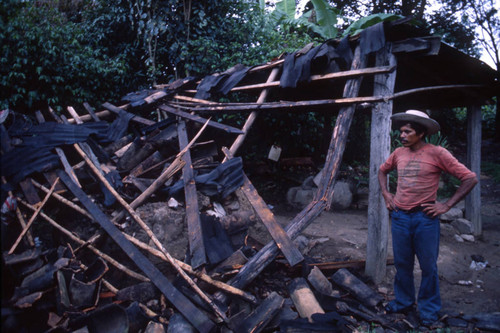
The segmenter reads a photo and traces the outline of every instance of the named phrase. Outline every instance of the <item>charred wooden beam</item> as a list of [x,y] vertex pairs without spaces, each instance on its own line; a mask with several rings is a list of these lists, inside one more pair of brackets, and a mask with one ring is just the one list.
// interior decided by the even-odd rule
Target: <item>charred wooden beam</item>
[[[190,274],[196,277],[210,285],[221,290],[222,291],[244,299],[252,304],[256,304],[257,302],[256,298],[250,294],[225,283],[217,280],[212,279],[210,276],[200,271],[196,271],[189,265],[179,260],[172,258],[176,263],[179,266],[185,271]],[[164,253],[135,238],[132,236],[124,233],[125,237],[135,245],[140,248],[147,251],[153,255],[163,260],[168,261],[168,260]]]
[[77,149],[78,153],[83,157],[85,161],[94,173],[115,198],[120,203],[147,234],[151,239],[155,245],[159,248],[166,259],[189,285],[194,289],[198,296],[202,298],[207,304],[209,304],[219,317],[226,321],[225,315],[212,300],[207,297],[203,292],[182,269],[161,243],[154,233],[140,217],[115,190],[108,181],[99,171],[86,154],[81,149]]
[[[127,112],[122,107],[118,107],[108,102],[106,102],[102,104],[102,106],[110,111],[119,115]],[[134,116],[131,120],[141,124],[149,126],[157,123],[151,120],[135,115]]]
[[[187,149],[183,157],[185,164],[183,168],[183,176],[186,206],[186,219],[188,230],[188,235],[192,268],[196,268],[202,265],[206,264],[207,260],[203,238],[200,218],[199,213],[198,200],[190,152]],[[181,120],[178,124],[178,136],[180,149],[183,150],[188,144],[188,139],[186,131],[185,122]]]
[[[140,281],[149,281],[149,279],[142,275],[131,270],[114,259],[88,243],[78,237],[73,233],[63,227],[51,218],[42,212],[40,216],[51,225],[58,230],[80,245],[85,246],[90,250],[127,275]],[[19,201],[28,208],[34,211],[37,209],[34,206],[22,200]]]
[[314,267],[309,274],[307,278],[309,282],[314,288],[315,290],[324,295],[335,297],[339,297],[338,291],[334,291],[332,285],[318,267]]
[[97,122],[101,120],[99,118],[98,116],[94,111],[94,110],[90,105],[89,103],[85,102],[84,101],[83,105],[86,110],[89,114],[93,120]]
[[325,313],[312,291],[309,287],[306,280],[303,278],[297,278],[292,281],[288,287],[289,293],[292,300],[301,318],[306,318],[312,323],[312,315],[318,313],[323,314]]
[[[157,190],[164,185],[165,182],[171,177],[179,170],[181,169],[184,164],[182,158],[185,153],[196,141],[202,133],[206,127],[208,123],[205,123],[196,135],[184,149],[178,153],[175,159],[167,169],[163,171],[161,175],[144,191],[132,202],[130,204],[131,207],[135,209],[136,208]],[[116,222],[125,216],[125,211],[122,211],[115,216],[112,221]]]
[[[345,97],[337,99],[332,99],[292,102],[275,102],[259,104],[253,103],[220,103],[216,105],[204,106],[193,105],[192,107],[182,107],[185,109],[198,112],[210,112],[214,113],[219,112],[250,112],[256,110],[290,110],[298,108],[315,107],[325,107],[333,105],[337,105],[341,106],[353,104],[366,103],[372,103],[385,101],[394,99],[413,94],[431,91],[444,90],[451,90],[456,89],[460,90],[474,88],[480,89],[489,87],[487,85],[475,84],[460,84],[458,85],[449,85],[433,86],[411,89],[395,93],[393,95],[381,96],[353,97]],[[169,104],[175,105],[174,102]]]
[[245,174],[243,174],[244,182],[241,189],[248,199],[271,235],[279,248],[291,266],[294,266],[304,260],[303,256],[290,238],[283,229],[277,222],[274,217],[274,215],[248,178]]
[[284,298],[275,292],[272,292],[252,313],[245,317],[242,321],[238,318],[235,322],[231,322],[230,327],[234,332],[251,333],[257,333],[263,331],[266,327],[269,322],[277,315],[282,307],[284,302]]
[[336,273],[332,275],[332,281],[343,288],[348,291],[356,298],[360,301],[368,306],[372,307],[376,306],[383,301],[383,297],[378,294],[346,269],[339,269]]
[[[394,71],[396,67],[394,66],[379,66],[381,67],[368,68],[353,70],[344,71],[332,73],[317,75],[312,75],[310,78],[311,81],[315,81],[335,79],[344,78],[350,78],[364,75],[386,73]],[[261,89],[265,88],[276,87],[280,85],[280,81],[273,81],[260,84],[258,84],[243,86],[234,87],[231,91],[237,91],[255,89]]]
[[[16,207],[16,215],[22,229],[26,228],[26,222],[19,208],[20,207]],[[27,231],[27,238],[29,245],[33,247],[35,245],[31,232]],[[8,194],[10,198],[15,199],[14,195],[12,191],[8,191]],[[7,182],[4,176],[2,176],[1,179],[3,184],[6,184]]]
[[54,190],[56,185],[57,185],[58,179],[54,183],[49,191],[46,195],[45,197],[32,216],[12,246],[8,252],[8,254],[12,254],[15,250],[24,236],[27,232],[35,220],[50,197]]
[[[243,172],[243,178],[244,182],[241,188],[242,191],[245,195],[263,223],[273,238],[279,248],[291,266],[294,266],[305,259],[287,234],[274,218],[274,215],[246,175]],[[230,152],[226,148],[222,148],[227,157],[231,158]]]
[[[235,140],[231,146],[229,150],[230,156],[234,156],[239,148],[243,143],[249,130],[250,130],[258,115],[258,111],[253,111],[247,118],[244,125],[242,129],[244,134],[239,135]],[[260,94],[258,100],[257,98],[257,103],[260,104],[264,103],[267,97],[269,90],[267,89],[263,89]],[[266,82],[272,82],[277,77],[279,72],[279,68],[274,68],[268,78]]]
[[[199,123],[203,124],[208,120],[199,116],[190,114],[177,109],[165,104],[158,106],[158,108],[176,116]],[[240,130],[231,126],[212,121],[208,121],[208,126],[233,134],[243,134],[243,131]]]
[[[285,229],[292,240],[313,221],[325,208],[330,206],[333,194],[333,187],[340,165],[353,115],[355,110],[354,106],[349,106],[341,109],[334,128],[325,164],[322,180],[315,199],[300,212],[288,225]],[[257,276],[276,256],[280,252],[274,241],[269,243],[253,257],[249,261],[231,281],[231,284],[236,287],[241,288],[245,286]],[[358,94],[362,78],[363,77],[359,77],[348,80],[344,92],[344,97],[352,97]],[[358,46],[355,52],[355,55],[351,69],[357,69],[365,67],[367,61],[366,57],[361,57],[361,53]]]
[[172,304],[201,332],[209,332],[214,328],[214,323],[200,310],[193,305],[186,296],[176,289],[164,275],[135,247],[131,244],[112,222],[108,218],[88,197],[85,193],[72,182],[68,175],[59,170],[58,175],[68,188],[80,201],[94,217],[94,218],[101,226],[132,260],[151,280]]

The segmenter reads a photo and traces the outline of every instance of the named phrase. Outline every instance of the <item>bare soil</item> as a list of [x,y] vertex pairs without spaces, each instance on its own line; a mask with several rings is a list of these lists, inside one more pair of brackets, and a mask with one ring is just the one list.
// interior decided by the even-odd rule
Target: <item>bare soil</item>
[[[482,198],[481,215],[483,226],[482,234],[472,242],[458,242],[454,237],[455,232],[451,226],[441,222],[441,238],[438,264],[443,313],[472,315],[480,313],[500,312],[500,290],[499,286],[500,276],[500,184],[483,173],[480,179]],[[310,241],[318,240],[309,253],[310,259],[316,262],[327,262],[353,260],[362,260],[366,259],[367,221],[367,209],[348,209],[350,210],[324,212],[307,227],[303,233]],[[299,211],[291,209],[278,200],[270,198],[266,201],[274,206],[274,212],[279,223],[284,227]],[[372,287],[385,294],[387,301],[394,299],[393,286],[395,271],[394,265],[388,265],[386,277],[380,285]],[[476,270],[470,268],[473,256],[483,257],[487,265],[484,269]],[[270,239],[264,228],[256,226],[256,237],[266,244]],[[486,145],[485,157],[498,163],[493,146]],[[420,282],[420,273],[417,261],[415,265],[415,282],[417,289]],[[389,239],[388,255],[392,258],[392,243]],[[366,280],[362,269],[354,273]]]

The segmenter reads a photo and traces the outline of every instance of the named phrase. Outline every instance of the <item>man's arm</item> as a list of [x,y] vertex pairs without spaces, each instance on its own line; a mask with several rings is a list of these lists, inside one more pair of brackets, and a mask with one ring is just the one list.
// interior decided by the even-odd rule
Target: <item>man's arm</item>
[[378,178],[382,194],[388,210],[394,210],[396,207],[394,201],[394,195],[388,191],[387,186],[387,173],[386,173],[379,169],[378,174]]
[[478,182],[477,177],[471,177],[461,182],[461,184],[453,196],[444,203],[437,202],[433,204],[430,203],[426,204],[422,204],[425,213],[434,217],[441,214],[445,213],[450,210],[453,206],[465,197],[473,188]]

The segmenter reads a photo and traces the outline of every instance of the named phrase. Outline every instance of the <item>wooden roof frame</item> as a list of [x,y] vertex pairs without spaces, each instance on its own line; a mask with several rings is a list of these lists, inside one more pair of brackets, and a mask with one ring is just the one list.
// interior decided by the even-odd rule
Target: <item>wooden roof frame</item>
[[[417,29],[407,24],[405,20],[385,24],[385,44],[375,52],[366,55],[361,48],[359,36],[350,40],[355,55],[349,70],[311,75],[309,82],[301,85],[300,89],[321,85],[325,91],[337,85],[336,93],[329,96],[312,96],[309,100],[279,100],[280,81],[284,60],[280,59],[249,69],[247,77],[231,89],[232,92],[245,92],[257,96],[254,103],[223,103],[195,98],[197,81],[190,79],[182,79],[170,84],[156,86],[146,97],[117,108],[108,103],[104,105],[109,111],[97,112],[98,117],[112,112],[117,113],[127,110],[137,112],[145,105],[154,105],[163,112],[170,112],[181,118],[203,122],[207,114],[234,112],[245,112],[250,113],[245,124],[231,147],[225,151],[227,158],[234,157],[259,113],[274,110],[338,110],[337,122],[332,135],[320,186],[312,202],[284,227],[288,238],[293,239],[303,230],[325,209],[329,208],[333,198],[333,187],[342,158],[349,129],[356,106],[361,105],[372,107],[370,166],[367,257],[365,272],[377,283],[385,277],[388,237],[388,215],[378,186],[377,171],[380,164],[388,157],[390,150],[390,117],[394,110],[402,111],[406,108],[422,108],[468,106],[468,147],[467,164],[475,173],[480,174],[481,116],[480,106],[499,93],[499,83],[494,70],[482,62],[466,55],[442,42],[438,37],[422,35]],[[280,251],[274,239],[253,257],[230,282],[235,287],[242,288],[255,278],[276,256]],[[477,234],[481,234],[480,199],[480,186],[476,186],[466,200],[466,217],[473,222]],[[144,118],[137,116],[131,120],[146,124]],[[422,99],[422,93],[429,97]],[[194,117],[191,113],[201,114]]]

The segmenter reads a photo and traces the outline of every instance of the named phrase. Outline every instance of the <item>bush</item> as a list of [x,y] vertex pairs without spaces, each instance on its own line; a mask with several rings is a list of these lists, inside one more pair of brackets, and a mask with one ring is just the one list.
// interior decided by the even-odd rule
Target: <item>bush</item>
[[123,82],[127,67],[120,57],[110,58],[100,49],[92,46],[82,25],[69,21],[64,14],[49,6],[11,1],[1,5],[2,20],[0,30],[1,51],[0,60],[0,109],[8,107],[25,113],[39,109],[46,109],[49,104],[57,109],[70,105],[80,104],[86,101],[101,102],[116,95],[117,87]]

